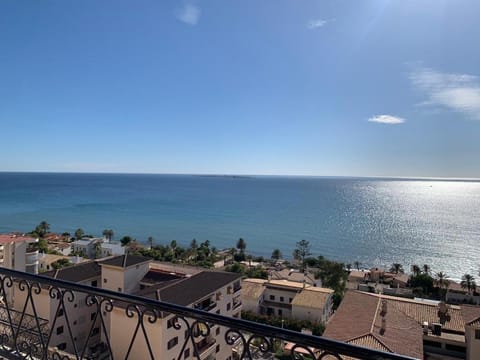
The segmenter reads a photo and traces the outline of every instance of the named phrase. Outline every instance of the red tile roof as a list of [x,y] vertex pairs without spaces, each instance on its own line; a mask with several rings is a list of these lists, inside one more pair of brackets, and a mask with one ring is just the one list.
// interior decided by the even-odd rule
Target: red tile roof
[[0,244],[5,244],[15,242],[34,242],[38,239],[32,237],[20,235],[12,234],[0,234]]

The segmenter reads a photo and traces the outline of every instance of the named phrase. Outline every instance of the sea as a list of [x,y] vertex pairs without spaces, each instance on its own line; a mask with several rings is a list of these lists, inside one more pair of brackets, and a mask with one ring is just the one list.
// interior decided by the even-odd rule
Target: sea
[[297,242],[303,239],[309,241],[313,256],[322,256],[351,264],[358,260],[362,267],[388,267],[393,263],[401,263],[408,272],[412,264],[429,264],[434,272],[442,271],[456,281],[466,272],[478,277],[480,268],[480,182],[454,180],[321,177],[241,176],[42,173],[14,173],[0,172],[0,234],[15,231],[28,232],[45,219],[51,226],[51,232],[73,232],[80,227],[88,234],[100,237],[103,229],[113,229],[116,240],[128,234],[143,243],[151,235],[157,244],[166,244],[173,240],[186,246],[195,238],[199,242],[208,240],[218,249],[233,247],[241,236],[247,242],[247,252],[257,256],[270,257],[273,249],[279,248],[285,258],[290,259]]

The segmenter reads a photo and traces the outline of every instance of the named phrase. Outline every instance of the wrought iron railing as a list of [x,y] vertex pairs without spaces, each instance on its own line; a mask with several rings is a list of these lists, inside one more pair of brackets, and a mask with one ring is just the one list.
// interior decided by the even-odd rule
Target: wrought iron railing
[[[273,359],[278,356],[288,355],[295,359],[373,359],[404,360],[413,359],[401,355],[373,350],[337,341],[220,315],[213,313],[141,297],[6,269],[0,267],[0,358],[15,359],[52,359],[56,360],[85,359],[191,359]],[[287,342],[290,350],[285,353]],[[90,315],[82,318],[86,312]]]

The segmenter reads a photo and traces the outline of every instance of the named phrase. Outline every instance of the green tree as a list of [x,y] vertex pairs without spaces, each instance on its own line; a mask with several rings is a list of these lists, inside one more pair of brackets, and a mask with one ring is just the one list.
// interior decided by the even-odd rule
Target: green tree
[[296,247],[293,253],[293,255],[294,259],[300,262],[301,266],[301,270],[304,271],[305,269],[305,258],[310,255],[311,255],[311,246],[309,242],[310,241],[302,240],[296,243]]
[[280,249],[277,248],[273,250],[271,257],[272,260],[278,260],[282,258],[282,254],[280,250]]
[[126,246],[135,240],[130,236],[123,236],[120,240],[122,246]]
[[37,233],[39,237],[44,237],[47,233],[50,228],[50,224],[49,224],[45,221],[41,221],[36,227],[34,232]]
[[244,254],[245,250],[247,246],[245,240],[243,238],[239,238],[239,239],[236,244],[236,248],[240,251],[241,254]]
[[404,273],[404,270],[402,264],[398,263],[393,263],[390,269],[390,272],[392,272],[396,274],[403,273]]
[[109,241],[111,241],[112,240],[114,235],[114,231],[111,229],[105,229],[104,231],[103,229],[102,235]]
[[75,233],[74,234],[76,239],[78,240],[82,238],[83,237],[85,233],[84,233],[83,229],[79,228],[75,231]]
[[435,282],[440,289],[441,298],[444,300],[446,295],[446,291],[449,285],[449,281],[447,280],[447,276],[446,274],[442,272],[439,272],[435,274]]
[[431,273],[431,268],[428,264],[424,264],[422,267],[422,270],[424,274],[430,275]]
[[415,264],[410,268],[412,268],[412,272],[414,276],[416,276],[420,274],[421,272],[421,270],[419,266]]
[[360,265],[361,267],[362,263],[358,261],[356,261],[355,260],[354,265],[357,270],[360,270]]
[[154,248],[153,247],[154,239],[152,236],[149,236],[147,240],[150,246],[150,249]]
[[412,276],[410,283],[412,288],[419,288],[424,295],[428,295],[432,293],[433,289],[434,282],[433,278],[429,275],[424,273],[421,273],[415,276]]
[[73,264],[67,259],[63,258],[56,261],[51,264],[52,268],[55,270],[70,266]]
[[49,251],[48,246],[48,242],[44,239],[39,239],[38,244],[37,242],[37,247],[40,253],[42,253],[47,254]]
[[462,277],[461,283],[462,288],[466,289],[470,295],[476,288],[476,285],[475,278],[470,274],[464,274]]

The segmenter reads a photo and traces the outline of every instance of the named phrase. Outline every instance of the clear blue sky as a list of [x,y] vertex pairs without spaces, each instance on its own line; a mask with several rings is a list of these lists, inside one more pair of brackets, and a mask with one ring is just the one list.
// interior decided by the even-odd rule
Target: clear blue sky
[[123,0],[41,1],[1,0],[0,5],[0,171],[58,171],[318,175],[377,176],[480,177],[480,0],[448,0],[346,1],[340,0],[293,1],[225,0],[209,1]]

